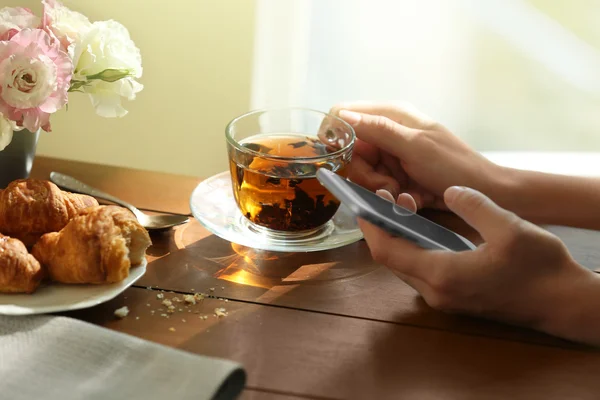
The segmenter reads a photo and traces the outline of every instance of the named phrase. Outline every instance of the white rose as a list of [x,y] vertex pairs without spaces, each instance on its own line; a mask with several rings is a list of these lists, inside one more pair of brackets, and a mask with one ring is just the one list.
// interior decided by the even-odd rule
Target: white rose
[[121,104],[121,98],[124,97],[131,101],[135,99],[135,95],[143,89],[143,86],[132,78],[127,77],[114,82],[107,82],[100,80],[92,81],[89,86],[85,87],[84,92],[89,93],[93,105],[98,115],[109,118],[120,117],[125,116],[128,112]]
[[121,96],[133,101],[137,92],[142,90],[143,86],[134,79],[142,77],[142,64],[140,51],[131,39],[128,30],[118,22],[111,20],[94,22],[89,30],[83,34],[74,49],[74,60],[75,69],[71,89],[88,93],[98,114],[105,117],[123,117],[127,112],[121,105]]
[[7,146],[11,143],[13,135],[13,131],[16,127],[13,121],[7,120],[1,112],[0,115],[0,151],[4,150]]

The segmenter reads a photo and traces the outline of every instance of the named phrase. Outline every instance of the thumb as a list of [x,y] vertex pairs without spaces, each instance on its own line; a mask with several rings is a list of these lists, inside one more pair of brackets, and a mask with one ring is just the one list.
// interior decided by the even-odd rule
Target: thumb
[[419,131],[400,124],[387,117],[379,115],[374,115],[346,110],[341,110],[338,115],[354,128],[356,135],[359,139],[396,156],[401,158],[405,153],[409,154],[411,150],[409,143],[410,139],[417,135]]
[[509,225],[513,224],[518,218],[515,214],[500,207],[485,195],[478,191],[464,187],[454,186],[447,189],[444,194],[444,200],[449,209],[460,217],[473,228],[478,231],[485,241],[488,242],[501,235],[505,232]]

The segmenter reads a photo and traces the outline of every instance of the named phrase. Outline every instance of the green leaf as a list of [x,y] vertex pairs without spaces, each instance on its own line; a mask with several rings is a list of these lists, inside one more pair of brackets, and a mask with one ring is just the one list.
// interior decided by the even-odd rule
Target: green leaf
[[81,88],[87,84],[87,82],[85,81],[79,81],[73,80],[72,82],[71,80],[71,85],[67,92],[71,92],[78,91],[82,92]]

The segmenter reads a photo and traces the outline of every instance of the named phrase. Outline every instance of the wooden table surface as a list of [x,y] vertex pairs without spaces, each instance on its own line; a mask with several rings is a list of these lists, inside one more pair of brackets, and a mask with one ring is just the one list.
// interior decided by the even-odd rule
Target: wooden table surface
[[[532,331],[478,319],[440,313],[429,308],[412,289],[371,259],[364,240],[336,250],[313,253],[284,253],[262,252],[232,244],[209,233],[194,219],[189,223],[166,233],[152,235],[153,245],[148,251],[148,271],[135,285],[113,300],[96,307],[67,314],[108,328],[195,353],[234,360],[243,364],[249,376],[242,399],[408,399],[600,399],[600,351]],[[189,196],[201,179],[47,158],[37,156],[31,177],[47,179],[51,170],[66,173],[130,202],[145,210],[189,214]],[[557,227],[548,227],[564,240],[576,259],[593,269],[600,270],[600,232]],[[188,307],[182,306],[167,318],[157,297],[160,289],[166,291],[166,299],[203,291],[216,297]],[[431,217],[477,242],[477,236],[452,215],[431,213]],[[131,310],[129,316],[119,321],[112,313],[124,304]],[[229,315],[221,318],[214,316],[214,309],[224,307]]]

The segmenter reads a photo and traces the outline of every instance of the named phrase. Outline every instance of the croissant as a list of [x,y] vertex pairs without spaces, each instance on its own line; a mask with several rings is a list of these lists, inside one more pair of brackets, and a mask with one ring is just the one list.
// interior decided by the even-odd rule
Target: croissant
[[64,283],[89,283],[98,284],[119,282],[127,277],[131,266],[140,264],[144,259],[146,249],[152,244],[148,233],[128,210],[117,206],[95,206],[83,210],[60,231],[43,235],[33,248],[32,253],[47,271],[52,280]]
[[39,285],[44,275],[39,263],[27,250],[24,244],[20,241],[0,234],[0,292],[5,293],[33,293]]
[[0,232],[23,241],[30,248],[44,233],[60,231],[76,214],[79,210],[98,205],[97,199],[89,196],[64,192],[51,182],[45,180],[29,179],[12,181],[4,190],[0,190]]

